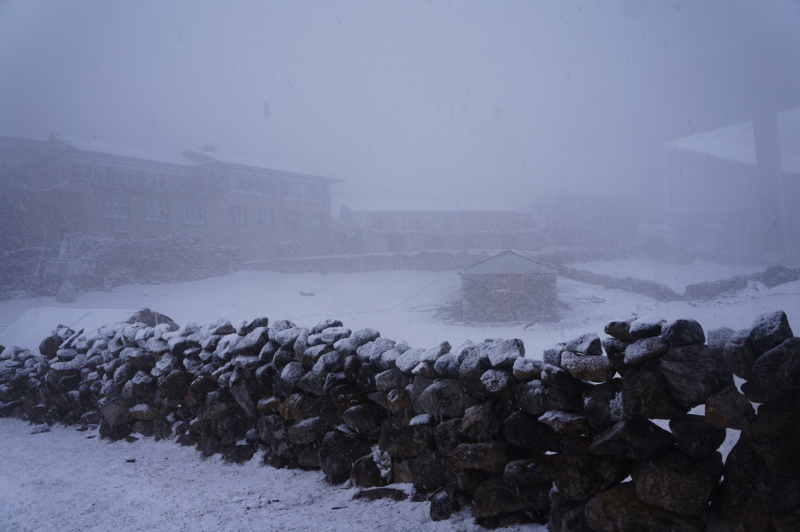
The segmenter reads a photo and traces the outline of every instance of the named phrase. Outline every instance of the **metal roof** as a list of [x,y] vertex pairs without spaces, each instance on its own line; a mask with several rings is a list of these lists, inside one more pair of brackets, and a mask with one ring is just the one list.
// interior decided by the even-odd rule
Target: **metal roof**
[[480,275],[511,274],[557,274],[557,270],[538,261],[520,255],[510,250],[507,250],[495,256],[478,263],[459,272],[461,276]]

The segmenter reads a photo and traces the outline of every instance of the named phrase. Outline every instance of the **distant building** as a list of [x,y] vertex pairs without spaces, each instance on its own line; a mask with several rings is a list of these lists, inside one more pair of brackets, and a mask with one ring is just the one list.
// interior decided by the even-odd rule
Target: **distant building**
[[39,141],[34,151],[25,139],[0,137],[0,160],[12,163],[0,172],[17,175],[17,180],[3,178],[3,219],[14,234],[20,247],[60,241],[63,234],[76,231],[122,238],[155,238],[182,232],[212,245],[226,245],[239,248],[243,259],[264,258],[284,254],[314,254],[327,252],[325,233],[331,218],[330,185],[338,180],[259,160],[217,153],[211,145],[200,151],[186,150],[181,154],[158,152],[98,142],[52,136],[46,141]]
[[795,207],[800,199],[800,108],[778,113],[764,113],[752,120],[701,133],[664,144],[663,190],[659,191],[668,212],[668,221],[675,231],[676,239],[687,243],[700,253],[722,259],[761,260],[768,259],[800,263],[800,212]]
[[545,243],[540,232],[533,229],[531,215],[511,208],[500,203],[417,200],[366,200],[348,197],[342,204],[339,219],[334,221],[332,227],[338,234],[338,241],[345,251],[353,253],[398,252],[408,251],[441,250],[505,249],[510,248],[532,250],[541,249]]
[[553,321],[558,320],[557,273],[555,269],[537,261],[522,256],[509,250],[465,269],[460,272],[463,296],[462,303],[463,319],[467,321],[482,322],[525,321]]

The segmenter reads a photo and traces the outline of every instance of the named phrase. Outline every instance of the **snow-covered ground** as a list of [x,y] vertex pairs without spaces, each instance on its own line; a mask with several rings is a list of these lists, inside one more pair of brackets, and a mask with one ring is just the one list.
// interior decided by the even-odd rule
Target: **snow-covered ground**
[[[282,530],[481,530],[465,510],[450,521],[434,523],[428,518],[428,503],[381,501],[366,503],[352,500],[354,489],[327,486],[320,472],[276,470],[262,466],[257,458],[242,466],[226,465],[216,457],[205,459],[193,449],[145,438],[133,443],[100,441],[92,432],[78,432],[73,428],[53,427],[50,433],[30,434],[32,428],[19,420],[1,419],[0,430],[3,452],[0,456],[0,530],[257,530],[261,531]],[[559,279],[562,320],[557,323],[478,325],[449,323],[437,317],[437,309],[458,299],[460,280],[455,272],[394,271],[352,274],[290,274],[244,271],[229,276],[171,285],[123,286],[108,292],[80,294],[75,304],[59,304],[51,297],[0,302],[0,345],[8,338],[27,338],[32,347],[58,323],[69,325],[76,320],[113,321],[125,314],[114,309],[137,309],[145,306],[166,314],[178,322],[203,322],[218,316],[236,320],[265,315],[272,319],[289,319],[304,327],[328,317],[340,318],[351,329],[371,326],[389,338],[408,341],[413,347],[430,347],[445,339],[456,345],[466,339],[479,340],[489,337],[516,337],[525,341],[527,356],[540,358],[544,348],[587,332],[601,333],[605,322],[632,315],[695,318],[707,329],[726,325],[735,329],[749,327],[757,315],[779,309],[786,311],[794,331],[800,330],[800,281],[772,288],[754,287],[737,296],[703,303],[677,302],[663,303],[635,294]],[[683,272],[681,283],[726,277],[733,272],[744,273],[734,268],[708,277],[702,272]],[[731,430],[722,450],[725,455],[737,436]],[[619,275],[631,275],[627,260],[615,271]],[[535,532],[545,528],[531,525],[518,529]]]
[[569,267],[620,278],[631,277],[660,283],[670,288],[679,294],[683,293],[688,285],[694,284],[706,281],[716,281],[765,270],[763,266],[713,263],[702,260],[696,260],[687,264],[669,264],[647,259],[636,258],[617,261],[597,261],[568,264]]

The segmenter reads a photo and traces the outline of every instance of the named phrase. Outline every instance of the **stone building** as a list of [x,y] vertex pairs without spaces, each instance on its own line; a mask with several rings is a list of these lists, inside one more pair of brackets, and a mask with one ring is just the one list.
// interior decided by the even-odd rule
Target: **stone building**
[[478,263],[460,272],[463,296],[462,303],[463,319],[467,321],[482,322],[523,321],[554,321],[558,319],[557,272],[554,268],[508,250],[493,257]]
[[[186,150],[180,154],[151,151],[99,142],[51,136],[47,141],[41,141],[35,153],[27,151],[19,162],[11,155],[3,158],[15,163],[16,186],[8,179],[3,180],[3,218],[12,230],[17,245],[26,246],[57,242],[64,234],[78,231],[98,235],[111,235],[121,238],[157,238],[181,233],[209,244],[230,246],[241,250],[239,258],[254,259],[291,254],[314,254],[328,252],[325,233],[331,219],[330,186],[338,180],[254,159],[221,154],[209,146],[200,151]],[[0,146],[7,146],[10,153],[20,142],[6,137]],[[12,169],[6,168],[4,175],[11,175]]]
[[538,250],[547,245],[540,231],[534,230],[530,213],[521,212],[503,204],[494,202],[468,202],[407,199],[395,196],[390,200],[348,197],[341,206],[340,215],[332,227],[339,233],[338,240],[346,253],[370,253],[439,250],[515,249]]

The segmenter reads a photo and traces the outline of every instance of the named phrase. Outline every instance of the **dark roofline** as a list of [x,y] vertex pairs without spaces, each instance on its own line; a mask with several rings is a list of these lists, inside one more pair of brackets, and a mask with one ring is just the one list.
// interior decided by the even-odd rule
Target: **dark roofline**
[[521,258],[540,265],[550,268],[557,269],[553,266],[545,263],[535,259],[530,258],[515,252],[511,250],[506,250],[498,254],[483,260],[459,271],[457,274],[461,276],[463,272],[467,270],[475,267],[501,256],[509,254],[514,255]]

